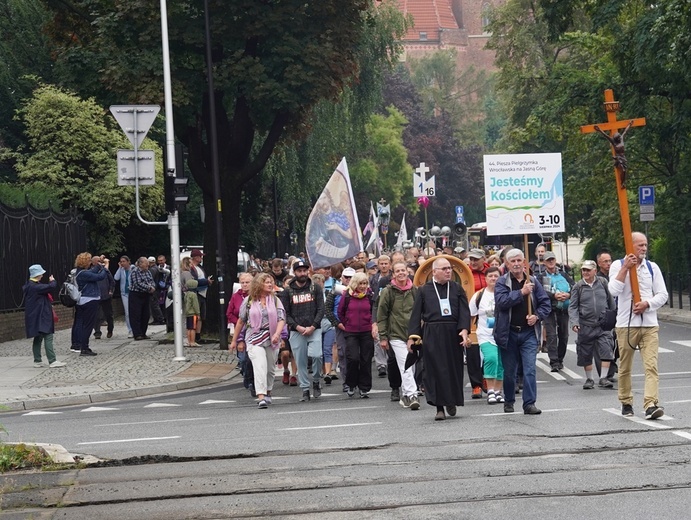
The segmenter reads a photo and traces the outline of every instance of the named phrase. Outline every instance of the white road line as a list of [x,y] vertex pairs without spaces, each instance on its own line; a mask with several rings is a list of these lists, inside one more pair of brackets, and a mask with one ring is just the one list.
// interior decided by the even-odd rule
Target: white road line
[[201,417],[199,418],[173,419],[169,420],[147,421],[137,422],[119,423],[103,424],[93,425],[93,427],[101,427],[124,426],[135,425],[150,424],[167,423],[174,422],[195,421],[208,420],[211,418],[205,417]]
[[371,423],[353,423],[349,424],[329,425],[321,426],[303,427],[285,428],[279,429],[276,431],[290,431],[305,430],[320,429],[341,428],[359,426],[378,425],[383,423],[379,422],[373,422]]
[[672,343],[687,347],[691,347],[691,340],[677,340],[675,341],[670,341],[670,343]]
[[237,401],[231,400],[207,400],[198,404],[201,404],[199,405],[212,404],[230,403],[234,403]]
[[370,409],[385,408],[381,406],[364,406],[362,407],[354,407],[331,409],[305,410],[297,411],[283,412],[279,412],[275,415],[299,414],[308,413],[316,413],[333,412],[348,411],[357,410]]
[[107,407],[88,407],[90,408],[82,409],[81,412],[89,412],[102,411],[119,410],[119,408]]
[[[510,413],[502,412],[479,414],[476,415],[483,417],[499,416],[506,415],[514,415],[523,414],[522,408]],[[574,409],[547,409],[542,411],[543,413],[547,413],[567,411],[571,411]]]
[[62,414],[63,412],[43,411],[37,410],[39,411],[34,411],[23,414],[21,415],[24,416],[41,415],[58,414]]
[[691,433],[687,432],[677,431],[673,431],[674,434],[687,439],[691,440]]
[[180,436],[172,436],[168,437],[158,437],[148,438],[126,439],[115,440],[103,441],[97,441],[77,443],[79,445],[107,444],[112,443],[140,442],[141,441],[163,440],[180,438]]
[[[691,374],[691,371],[686,371],[684,372],[674,372],[660,373],[657,375],[661,376],[682,375],[687,375]],[[646,375],[644,374],[632,374],[632,377],[643,377]]]
[[180,404],[164,403],[152,403],[143,407],[146,408],[166,407],[176,407],[181,406]]
[[[662,347],[658,346],[658,352],[661,353],[673,353],[676,351]],[[577,352],[576,349],[576,345],[574,344],[568,344],[566,349],[575,353]],[[673,341],[670,343],[686,343],[684,342],[677,342]],[[691,343],[691,342],[685,342],[687,343]],[[691,346],[691,345],[687,345],[687,346]]]
[[[621,415],[621,410],[613,408],[605,408],[603,410],[617,416],[621,417],[630,421],[638,423],[643,425],[660,429],[671,429],[672,427],[660,423],[659,420],[647,420],[642,418],[636,417],[626,417]],[[671,418],[667,418],[666,420],[671,420]]]
[[560,370],[562,371],[571,377],[571,378],[579,380],[579,379],[583,379],[583,377],[575,372],[565,367],[564,368]]
[[671,404],[682,403],[686,403],[691,402],[691,399],[687,399],[689,400],[681,400],[669,401],[667,402]]
[[551,367],[541,362],[536,362],[536,367],[539,368],[555,379],[560,380],[565,382],[566,378],[557,372],[551,372]]

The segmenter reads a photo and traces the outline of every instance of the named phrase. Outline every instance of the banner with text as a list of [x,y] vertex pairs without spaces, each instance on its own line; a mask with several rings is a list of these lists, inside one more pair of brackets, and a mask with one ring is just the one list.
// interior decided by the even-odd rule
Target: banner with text
[[565,231],[561,153],[543,153],[542,154],[484,155],[484,170],[487,235],[510,235],[536,233],[551,233]]

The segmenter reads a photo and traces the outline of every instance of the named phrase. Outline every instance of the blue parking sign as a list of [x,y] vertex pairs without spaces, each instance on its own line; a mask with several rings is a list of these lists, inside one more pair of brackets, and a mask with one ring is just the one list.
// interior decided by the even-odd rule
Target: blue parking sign
[[465,223],[464,216],[464,206],[456,206],[455,209],[456,218],[456,222],[454,223]]
[[655,186],[639,186],[639,205],[655,205]]

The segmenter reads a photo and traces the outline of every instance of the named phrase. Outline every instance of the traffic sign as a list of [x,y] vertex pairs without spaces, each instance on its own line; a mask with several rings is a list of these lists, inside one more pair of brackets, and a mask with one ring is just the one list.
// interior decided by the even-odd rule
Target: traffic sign
[[464,206],[456,206],[455,209],[456,218],[455,223],[465,223],[464,216]]
[[655,186],[639,186],[639,205],[643,206],[644,205],[655,205]]
[[647,222],[654,221],[655,219],[655,214],[653,213],[640,213],[640,221],[643,222]]
[[[160,110],[159,105],[142,105],[128,106],[114,105],[109,108],[111,112],[134,147],[138,148],[142,143],[144,139]],[[135,121],[136,123],[136,137],[135,134]]]
[[133,150],[118,150],[117,155],[117,174],[119,186],[136,186],[135,176],[135,172],[138,174],[140,186],[146,186],[155,185],[155,154],[153,150],[138,150],[137,158],[136,162],[138,166],[135,171],[135,155]]

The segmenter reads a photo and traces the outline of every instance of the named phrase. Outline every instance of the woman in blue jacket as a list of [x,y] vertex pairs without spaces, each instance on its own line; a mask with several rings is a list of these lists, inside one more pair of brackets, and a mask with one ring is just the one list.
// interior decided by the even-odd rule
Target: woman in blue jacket
[[100,290],[97,282],[106,278],[109,260],[100,256],[93,257],[89,252],[79,253],[75,261],[75,279],[81,294],[79,301],[75,307],[75,312],[72,330],[72,344],[71,351],[80,352],[80,356],[93,356],[97,355],[89,347],[89,340],[91,332],[94,328],[100,306]]
[[43,368],[41,349],[41,343],[45,343],[45,352],[49,363],[49,367],[54,368],[64,367],[65,363],[58,361],[55,355],[53,346],[54,320],[50,293],[55,290],[57,285],[52,274],[47,285],[40,282],[45,272],[41,265],[35,264],[29,267],[29,280],[23,287],[25,307],[25,324],[27,338],[33,338],[33,347],[34,367]]

